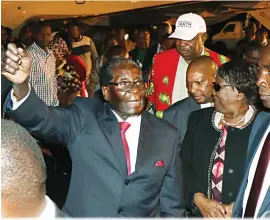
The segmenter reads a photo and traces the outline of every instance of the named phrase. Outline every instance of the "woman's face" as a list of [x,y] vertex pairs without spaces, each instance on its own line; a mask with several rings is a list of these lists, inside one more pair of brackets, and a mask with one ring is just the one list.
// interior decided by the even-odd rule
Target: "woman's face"
[[215,83],[219,85],[218,88],[220,85],[220,90],[218,91],[215,90],[215,88],[213,88],[213,92],[212,92],[214,104],[217,111],[224,114],[228,114],[233,113],[237,111],[237,109],[236,109],[240,100],[239,99],[239,93],[237,89],[236,88],[232,88],[230,84],[228,83],[222,78],[217,75],[216,77],[216,81]]

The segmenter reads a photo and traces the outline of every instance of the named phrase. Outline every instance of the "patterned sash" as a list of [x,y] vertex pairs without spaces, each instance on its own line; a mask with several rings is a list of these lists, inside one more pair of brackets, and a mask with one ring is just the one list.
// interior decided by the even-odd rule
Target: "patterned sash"
[[222,198],[222,194],[223,174],[224,170],[225,152],[225,147],[227,135],[227,128],[226,126],[222,126],[223,136],[222,135],[222,140],[216,152],[215,157],[213,162],[212,175],[211,179],[212,181],[212,199],[217,200],[215,201],[221,202]]

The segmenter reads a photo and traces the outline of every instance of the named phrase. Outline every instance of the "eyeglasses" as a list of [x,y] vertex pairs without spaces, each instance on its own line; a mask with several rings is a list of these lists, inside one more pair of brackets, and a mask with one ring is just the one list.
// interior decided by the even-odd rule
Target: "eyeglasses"
[[230,85],[221,85],[215,82],[213,82],[213,89],[217,92],[221,90],[221,88],[228,87],[232,86]]
[[110,82],[107,84],[112,85],[117,86],[118,90],[123,91],[129,91],[133,89],[135,85],[136,86],[140,89],[144,89],[145,87],[145,81],[141,80],[139,81],[133,82],[127,81],[117,82],[119,83],[114,82]]

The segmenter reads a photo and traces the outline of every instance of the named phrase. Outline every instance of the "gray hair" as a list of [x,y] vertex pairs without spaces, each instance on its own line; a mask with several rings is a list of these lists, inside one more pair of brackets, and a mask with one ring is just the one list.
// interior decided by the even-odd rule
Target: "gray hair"
[[5,201],[18,207],[36,207],[44,198],[46,190],[45,191],[46,173],[46,166],[41,151],[34,138],[22,127],[12,121],[2,119],[1,123],[1,189],[2,201]]
[[113,78],[114,74],[113,69],[117,67],[122,66],[125,68],[127,65],[131,65],[137,68],[141,71],[141,69],[138,65],[137,63],[130,59],[126,58],[117,58],[113,59],[109,62],[102,66],[100,70],[100,86],[104,86],[108,85],[108,84]]

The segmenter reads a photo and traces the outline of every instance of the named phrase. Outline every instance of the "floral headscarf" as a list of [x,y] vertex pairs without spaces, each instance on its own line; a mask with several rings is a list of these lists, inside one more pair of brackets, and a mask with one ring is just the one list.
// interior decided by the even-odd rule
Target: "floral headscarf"
[[59,67],[58,67],[56,72],[58,85],[58,91],[61,92],[65,92],[69,91],[76,92],[81,91],[81,82],[79,77],[77,73],[72,65],[68,65],[65,60],[64,60]]

